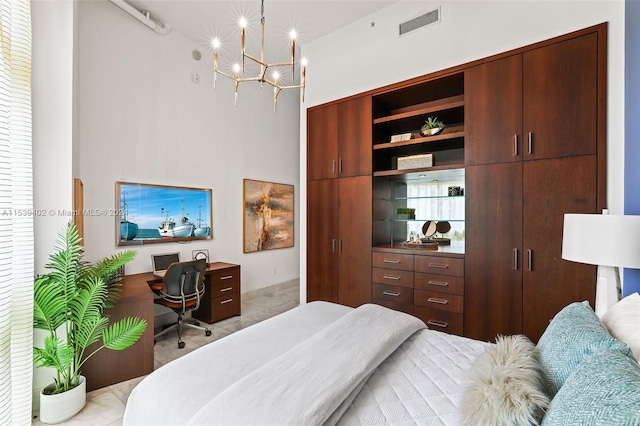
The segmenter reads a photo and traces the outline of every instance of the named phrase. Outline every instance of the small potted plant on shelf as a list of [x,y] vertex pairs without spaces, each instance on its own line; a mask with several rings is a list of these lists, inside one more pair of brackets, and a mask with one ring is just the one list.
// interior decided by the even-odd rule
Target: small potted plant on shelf
[[421,128],[421,134],[424,136],[431,136],[439,134],[445,126],[443,122],[439,121],[437,117],[429,116]]
[[400,207],[402,208],[397,208],[396,217],[398,219],[402,220],[406,220],[415,219],[415,209],[413,208],[406,208]]
[[[118,269],[133,259],[136,252],[124,251],[104,259],[94,265],[82,260],[83,250],[80,237],[74,224],[70,222],[65,229],[59,233],[57,252],[51,255],[46,267],[52,271],[36,278],[34,284],[34,311],[33,322],[34,328],[47,331],[43,347],[34,347],[34,362],[36,367],[51,367],[55,372],[54,382],[42,390],[40,397],[40,420],[44,423],[58,423],[70,418],[82,409],[86,401],[86,380],[81,374],[81,367],[90,357],[102,349],[123,350],[134,344],[143,334],[147,325],[144,319],[128,317],[109,325],[109,317],[103,313],[104,309],[114,305],[119,295]],[[96,346],[89,347],[98,342]]]

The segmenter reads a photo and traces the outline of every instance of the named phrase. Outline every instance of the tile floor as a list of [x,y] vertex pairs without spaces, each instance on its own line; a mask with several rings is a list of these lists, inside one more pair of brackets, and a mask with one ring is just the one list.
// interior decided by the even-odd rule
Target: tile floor
[[[186,345],[184,349],[178,349],[176,333],[170,333],[159,338],[155,345],[154,356],[156,369],[173,360],[209,343],[295,307],[299,305],[299,282],[295,280],[285,283],[270,287],[242,295],[242,301],[241,316],[234,317],[212,324],[208,328],[212,331],[212,335],[208,337],[197,330],[188,329],[182,334]],[[68,421],[58,424],[65,426],[114,426],[121,425],[127,399],[131,391],[144,377],[140,377],[87,393],[87,405],[74,417]],[[35,417],[31,425],[44,425]]]

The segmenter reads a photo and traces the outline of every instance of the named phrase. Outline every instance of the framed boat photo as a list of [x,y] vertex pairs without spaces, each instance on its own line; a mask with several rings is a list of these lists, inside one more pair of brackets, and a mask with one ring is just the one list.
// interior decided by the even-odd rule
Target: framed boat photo
[[212,189],[206,189],[170,186],[123,182],[116,182],[116,208],[120,215],[116,219],[116,238],[118,246],[154,243],[212,239]]

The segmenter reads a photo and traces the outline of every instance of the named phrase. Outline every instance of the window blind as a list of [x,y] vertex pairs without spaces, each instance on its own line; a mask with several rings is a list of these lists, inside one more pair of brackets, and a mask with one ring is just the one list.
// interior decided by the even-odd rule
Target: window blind
[[32,361],[33,331],[32,323],[33,307],[34,244],[33,227],[32,155],[31,82],[31,19],[30,2],[26,0],[0,0],[0,384],[0,424],[31,425],[32,385],[33,365]]

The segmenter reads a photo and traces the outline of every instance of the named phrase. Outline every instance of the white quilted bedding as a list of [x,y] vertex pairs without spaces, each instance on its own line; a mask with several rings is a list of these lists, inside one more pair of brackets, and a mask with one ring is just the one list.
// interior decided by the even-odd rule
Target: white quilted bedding
[[432,330],[420,330],[408,339],[388,358],[379,366],[340,420],[339,425],[458,425],[458,406],[467,378],[467,372],[478,355],[491,344]]

